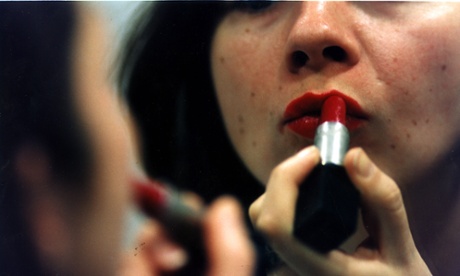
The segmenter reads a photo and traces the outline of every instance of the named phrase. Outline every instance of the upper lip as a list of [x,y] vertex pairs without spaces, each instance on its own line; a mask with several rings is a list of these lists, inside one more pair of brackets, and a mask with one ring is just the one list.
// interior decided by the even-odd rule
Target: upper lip
[[367,116],[357,101],[339,91],[335,90],[331,90],[331,91],[323,93],[319,93],[307,92],[301,96],[291,101],[287,106],[284,113],[282,124],[284,125],[296,120],[305,116],[318,117],[320,116],[323,103],[327,98],[333,95],[339,96],[343,98],[346,104],[347,114],[347,118],[353,117],[356,119],[367,120]]

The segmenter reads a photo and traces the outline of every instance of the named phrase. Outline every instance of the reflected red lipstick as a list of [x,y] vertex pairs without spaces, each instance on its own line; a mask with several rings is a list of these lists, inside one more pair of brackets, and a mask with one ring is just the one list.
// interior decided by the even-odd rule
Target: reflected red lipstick
[[344,157],[349,145],[349,133],[345,125],[347,114],[347,107],[343,98],[337,95],[333,95],[325,99],[321,108],[320,124],[316,130],[315,139],[315,145],[320,150],[321,162],[301,185],[299,189],[299,195],[297,200],[294,224],[294,234],[298,239],[319,252],[325,253],[337,247],[355,232],[359,206],[359,196],[358,192],[350,180],[342,164]]
[[204,275],[206,270],[206,253],[204,245],[201,215],[191,209],[183,203],[178,192],[162,183],[149,179],[144,181],[132,181],[132,188],[133,186],[135,200],[142,212],[161,223],[169,237],[185,249],[188,253],[188,263],[181,269],[173,274],[176,275]]

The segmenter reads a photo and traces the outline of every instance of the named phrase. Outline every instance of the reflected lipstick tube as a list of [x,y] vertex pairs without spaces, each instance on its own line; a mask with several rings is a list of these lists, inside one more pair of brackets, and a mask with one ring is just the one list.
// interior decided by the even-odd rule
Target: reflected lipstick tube
[[350,180],[343,166],[343,160],[349,146],[349,133],[345,125],[346,119],[346,104],[341,97],[333,95],[326,99],[322,106],[320,124],[316,131],[314,143],[320,152],[321,164],[315,167],[307,179],[301,184],[296,205],[296,211],[294,223],[294,235],[302,242],[319,252],[324,253],[336,248],[355,232],[357,221],[359,205],[359,196],[358,192]]
[[178,192],[162,183],[151,180],[135,181],[131,183],[134,191],[134,195],[136,203],[143,213],[161,223],[170,239],[185,249],[188,254],[188,261],[186,265],[178,271],[175,272],[171,275],[204,275],[206,270],[206,260],[207,262],[206,250],[204,246],[202,223],[201,215],[187,206],[183,203]]

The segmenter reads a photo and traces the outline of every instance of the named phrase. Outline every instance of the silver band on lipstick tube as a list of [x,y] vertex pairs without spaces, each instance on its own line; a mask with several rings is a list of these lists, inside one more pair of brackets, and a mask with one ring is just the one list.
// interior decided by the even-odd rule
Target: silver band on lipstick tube
[[323,165],[327,163],[331,163],[337,165],[343,165],[343,160],[349,146],[349,133],[347,127],[341,123],[331,121],[322,123],[317,129],[314,142],[315,146],[319,149],[321,158],[321,162]]

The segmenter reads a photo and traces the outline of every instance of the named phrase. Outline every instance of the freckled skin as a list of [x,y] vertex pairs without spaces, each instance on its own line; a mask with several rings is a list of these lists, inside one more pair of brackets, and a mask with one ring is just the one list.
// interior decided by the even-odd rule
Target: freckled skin
[[[363,127],[351,133],[351,147],[361,146],[374,163],[400,186],[414,238],[421,254],[437,269],[432,273],[442,275],[459,275],[457,259],[445,256],[456,256],[460,250],[459,232],[460,222],[452,219],[460,214],[458,187],[458,171],[459,159],[456,155],[460,134],[460,56],[457,51],[460,47],[460,3],[420,2],[342,2],[328,1],[308,2],[286,1],[276,3],[261,12],[234,11],[225,16],[220,22],[214,35],[211,51],[211,67],[217,96],[229,136],[243,162],[261,183],[265,184],[275,166],[313,142],[292,132],[282,124],[284,110],[290,102],[307,92],[322,93],[335,89],[357,101],[368,116],[368,120]],[[325,48],[333,46],[342,51],[342,59],[336,59],[322,55]],[[245,133],[241,136],[238,115],[243,116]],[[226,64],[219,63],[219,57],[226,55]],[[297,52],[305,52],[308,58],[303,57]]]
[[[351,146],[361,146],[378,166],[403,186],[415,181],[413,177],[427,169],[458,140],[460,129],[460,79],[457,74],[460,70],[460,21],[456,19],[460,11],[460,4],[429,2],[424,3],[346,2],[280,2],[259,13],[231,12],[220,22],[213,39],[211,58],[212,71],[218,98],[229,135],[243,161],[262,183],[266,183],[272,169],[284,159],[314,142],[298,136],[281,125],[283,113],[289,102],[308,91],[321,92],[336,89],[358,101],[369,116],[369,120],[363,128],[351,134]],[[342,47],[346,54],[346,61],[336,62],[322,58],[322,50],[325,45]],[[290,58],[298,49],[309,53],[309,60],[304,67],[296,68]],[[245,135],[240,135],[240,124],[235,113],[245,117]],[[225,55],[226,63],[218,61]],[[409,135],[412,139],[400,139]],[[257,147],[252,146],[257,139]]]

